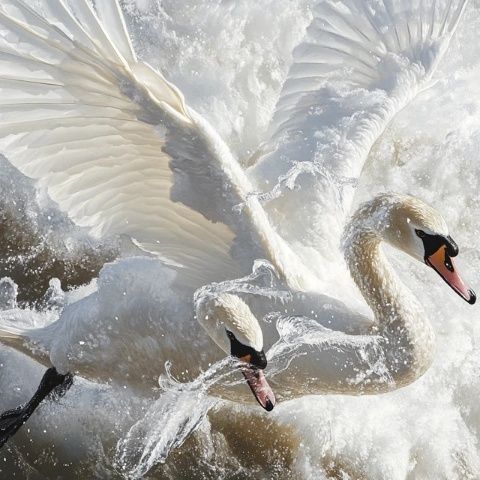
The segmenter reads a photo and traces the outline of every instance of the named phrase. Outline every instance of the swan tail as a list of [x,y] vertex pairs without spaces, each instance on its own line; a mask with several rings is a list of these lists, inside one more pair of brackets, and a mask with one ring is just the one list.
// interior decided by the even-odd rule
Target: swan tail
[[38,331],[35,329],[23,329],[3,323],[4,324],[0,324],[0,343],[26,355],[36,361],[48,367],[51,366],[48,353],[36,342],[31,337],[31,332]]
[[329,0],[316,5],[314,19],[309,28],[306,41],[299,45],[294,53],[294,68],[289,77],[293,89],[309,90],[318,87],[318,79],[334,78],[340,74],[355,86],[368,89],[377,88],[390,92],[406,81],[398,79],[407,71],[413,73],[417,81],[426,79],[430,77],[453,35],[464,10],[469,0],[410,0],[399,2],[392,0],[371,1],[367,0],[349,0],[341,1]]
[[1,343],[18,351],[24,351],[25,344],[28,340],[26,336],[26,332],[20,329],[6,325],[0,325],[0,341]]
[[12,343],[20,341],[24,341],[25,330],[24,330],[6,325],[0,325],[0,338],[3,343],[12,342]]

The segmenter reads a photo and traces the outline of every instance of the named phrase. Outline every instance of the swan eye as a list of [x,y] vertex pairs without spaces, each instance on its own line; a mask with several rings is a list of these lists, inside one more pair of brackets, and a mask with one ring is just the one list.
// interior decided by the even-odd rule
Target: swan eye
[[426,234],[423,230],[416,229],[415,232],[416,233],[418,237],[423,238],[427,235]]

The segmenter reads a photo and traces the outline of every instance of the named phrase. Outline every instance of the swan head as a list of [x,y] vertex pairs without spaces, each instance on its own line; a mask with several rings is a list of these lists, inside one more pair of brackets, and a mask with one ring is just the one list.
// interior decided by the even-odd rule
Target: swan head
[[227,354],[237,358],[243,363],[242,372],[249,386],[260,405],[268,411],[272,410],[275,404],[275,397],[265,378],[263,371],[267,365],[267,361],[263,346],[263,333],[258,321],[244,301],[238,296],[228,293],[200,296],[196,300],[196,311],[197,319],[217,345]]
[[409,196],[398,196],[390,206],[387,224],[385,228],[384,237],[389,243],[430,267],[434,269],[451,288],[466,301],[471,304],[476,302],[476,294],[465,284],[458,271],[454,259],[459,253],[459,248],[451,236],[445,221],[439,212],[419,199]]

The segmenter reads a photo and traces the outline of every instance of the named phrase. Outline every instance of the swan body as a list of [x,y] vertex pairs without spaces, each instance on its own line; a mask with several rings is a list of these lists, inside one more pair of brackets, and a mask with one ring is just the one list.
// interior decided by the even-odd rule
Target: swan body
[[[302,319],[297,326],[297,342],[294,347],[288,343],[294,341],[290,332],[289,338],[281,338],[269,349],[269,379],[279,399],[291,399],[300,395],[333,393],[352,394],[382,393],[405,386],[417,379],[430,367],[435,354],[435,337],[433,328],[418,298],[404,285],[387,260],[382,244],[387,243],[419,261],[433,267],[453,289],[469,303],[475,303],[476,296],[462,281],[451,258],[446,253],[446,249],[453,249],[451,257],[458,255],[458,248],[451,238],[445,221],[437,211],[415,197],[389,193],[380,195],[360,206],[346,226],[343,238],[343,253],[352,278],[373,314],[368,322],[363,318],[354,319],[354,312],[349,312],[347,307],[339,306],[333,315],[331,305],[326,311],[322,307],[331,303],[332,299],[310,291],[307,301],[301,293],[298,300],[291,299],[279,305],[269,305],[270,310],[282,310],[285,317]],[[437,250],[425,253],[425,238],[434,238],[442,255],[438,265],[428,264],[428,255],[435,256]],[[326,329],[332,322],[332,317],[349,315],[350,323],[343,328],[343,332]],[[222,311],[222,320],[235,313],[227,308]],[[284,365],[284,352],[290,348],[287,369]],[[423,241],[415,232],[424,232]],[[445,268],[445,263],[451,264],[451,271]],[[338,328],[339,324],[334,317],[333,323]],[[243,312],[246,317],[251,317],[251,313]],[[201,316],[201,311],[197,308],[197,316]],[[301,322],[308,326],[303,330]],[[447,277],[450,272],[455,278]]]
[[[87,0],[66,3],[62,0],[49,0],[42,16],[22,0],[4,0],[0,6],[0,88],[5,95],[0,103],[0,151],[24,174],[36,180],[70,218],[96,236],[127,235],[142,252],[157,256],[174,279],[161,278],[191,306],[194,295],[197,318],[218,347],[244,362],[244,375],[259,402],[268,410],[274,403],[273,393],[261,372],[266,365],[264,335],[268,333],[270,376],[282,399],[307,393],[343,392],[352,394],[381,391],[411,382],[429,367],[433,353],[433,332],[412,294],[400,284],[385,259],[380,246],[382,239],[418,258],[434,262],[443,278],[469,302],[474,298],[453,270],[446,272],[441,263],[454,257],[445,224],[438,214],[418,200],[393,195],[377,198],[356,213],[345,233],[344,250],[351,274],[374,314],[375,321],[359,335],[354,325],[339,333],[303,318],[309,335],[298,336],[299,351],[261,326],[241,295],[217,290],[232,280],[249,274],[256,258],[269,260],[291,298],[307,298],[321,304],[338,283],[328,275],[328,266],[341,261],[337,243],[350,210],[356,184],[371,146],[396,114],[427,86],[464,12],[467,0],[413,1],[404,8],[381,0],[373,11],[364,0],[319,1],[304,42],[297,47],[268,132],[268,146],[255,154],[256,162],[245,170],[207,120],[187,105],[181,92],[154,68],[136,58],[118,0],[98,1],[94,10]],[[118,329],[133,336],[106,337],[106,348],[86,351],[84,337],[95,336],[95,319],[76,315],[72,304],[55,323],[40,329],[21,329],[2,317],[0,325],[0,340],[65,374],[70,370],[94,378],[114,378],[117,351],[130,348],[136,329]],[[368,369],[361,354],[370,346],[383,355],[383,377],[375,370],[359,379],[359,371]],[[157,359],[159,338],[150,350],[140,341],[138,355]],[[418,229],[439,248],[427,254],[425,241],[411,235]],[[288,369],[277,364],[289,353]],[[213,295],[204,286],[219,281]]]

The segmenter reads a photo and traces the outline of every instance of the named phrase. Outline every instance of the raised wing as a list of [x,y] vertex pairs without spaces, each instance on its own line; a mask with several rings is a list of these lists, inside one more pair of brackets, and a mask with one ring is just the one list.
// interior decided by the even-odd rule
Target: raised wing
[[180,92],[159,73],[137,59],[131,45],[120,8],[116,0],[101,0],[94,11],[87,0],[76,0],[68,5],[62,0],[45,0],[45,15],[40,15],[22,0],[2,0],[0,6],[0,150],[25,175],[39,180],[52,198],[78,224],[89,228],[93,235],[125,234],[132,237],[139,247],[181,267],[186,282],[195,286],[239,274],[239,266],[232,260],[231,249],[237,231],[232,230],[232,206],[240,202],[231,173],[237,166],[227,147],[203,119],[186,105]]
[[293,61],[271,124],[270,152],[263,155],[249,171],[280,234],[292,244],[303,261],[318,271],[325,269],[325,259],[337,257],[340,237],[345,217],[349,213],[356,183],[372,145],[382,133],[390,121],[418,92],[426,87],[455,30],[468,0],[326,0],[318,3],[304,41],[294,50]]

